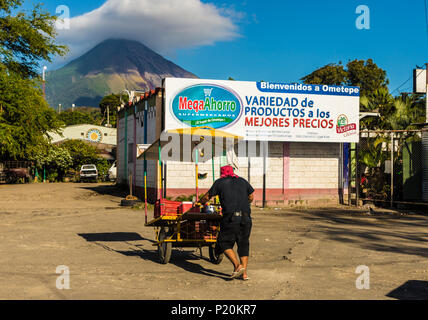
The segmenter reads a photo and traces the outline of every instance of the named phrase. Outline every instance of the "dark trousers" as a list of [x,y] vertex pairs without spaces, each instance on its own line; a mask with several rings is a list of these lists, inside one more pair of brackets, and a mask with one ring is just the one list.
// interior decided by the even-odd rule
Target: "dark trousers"
[[236,242],[237,246],[237,252],[240,257],[249,256],[249,239],[251,234],[252,224],[251,218],[248,214],[241,217],[234,217],[230,214],[224,214],[223,218],[220,225],[220,230],[217,241],[218,249],[222,252],[229,249],[233,249]]

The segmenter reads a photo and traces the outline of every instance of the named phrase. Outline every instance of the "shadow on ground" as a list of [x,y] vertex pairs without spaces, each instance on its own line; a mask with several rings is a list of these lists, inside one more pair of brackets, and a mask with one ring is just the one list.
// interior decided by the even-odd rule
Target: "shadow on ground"
[[[133,257],[137,256],[145,260],[151,261],[160,264],[159,256],[157,250],[148,250],[143,248],[145,244],[134,244],[129,241],[146,241],[150,243],[148,245],[152,246],[156,241],[142,237],[138,233],[128,232],[116,232],[112,233],[97,233],[77,234],[87,241],[97,245],[108,251],[115,252],[129,257]],[[198,260],[210,261],[208,258],[199,256],[193,251],[173,250],[170,263],[187,271],[197,274],[201,274],[206,276],[215,277],[225,280],[230,280],[228,274],[220,272],[204,267],[197,263]],[[110,242],[119,242],[130,245],[129,250],[116,250]]]
[[124,198],[129,194],[129,190],[123,187],[112,184],[111,185],[107,184],[105,185],[100,185],[88,186],[88,185],[80,187],[80,188],[88,190],[93,191],[101,195],[108,195],[116,197]]
[[138,233],[128,232],[116,232],[112,233],[97,233],[77,234],[82,237],[86,240],[86,241],[91,242],[101,241],[112,242],[120,241],[121,242],[131,241],[146,240],[150,241],[151,240],[141,237]]
[[428,250],[426,249],[428,244],[428,216],[399,211],[395,212],[379,210],[367,211],[357,210],[344,210],[332,208],[323,208],[321,209],[297,210],[291,210],[286,216],[295,216],[311,222],[311,227],[305,229],[305,235],[317,239],[324,238],[342,243],[352,244],[361,248],[370,250],[394,253],[411,255],[428,258]]
[[428,300],[428,281],[413,280],[409,280],[399,287],[390,292],[385,296],[401,300]]

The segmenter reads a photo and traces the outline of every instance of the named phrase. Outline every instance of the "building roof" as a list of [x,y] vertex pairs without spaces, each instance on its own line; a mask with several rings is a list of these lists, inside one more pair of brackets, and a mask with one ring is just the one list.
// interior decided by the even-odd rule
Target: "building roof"
[[148,99],[158,95],[159,92],[161,92],[162,88],[158,87],[154,89],[153,90],[147,91],[143,93],[135,95],[132,101],[131,100],[128,104],[123,107],[119,109],[119,111],[132,106]]

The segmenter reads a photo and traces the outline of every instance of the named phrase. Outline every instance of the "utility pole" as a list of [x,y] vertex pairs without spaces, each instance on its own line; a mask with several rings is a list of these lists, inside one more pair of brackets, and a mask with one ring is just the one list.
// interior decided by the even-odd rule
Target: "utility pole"
[[107,106],[107,126],[109,126],[109,106]]
[[59,104],[58,109],[58,114],[62,113],[61,112],[61,104]]
[[[421,133],[422,137],[421,141],[422,147],[422,201],[428,202],[428,69],[428,64],[427,62],[425,70],[418,66],[414,69],[413,74],[413,93],[418,93],[423,94],[424,92],[426,96],[425,115],[425,123],[421,124],[422,126],[422,131]],[[423,72],[425,72],[425,80],[423,77]]]
[[426,93],[426,123],[428,123],[428,63],[426,63],[426,90],[427,88]]
[[44,66],[43,69],[42,79],[43,87],[43,94],[45,101],[46,99],[46,92],[45,77],[45,73],[47,69],[47,66]]
[[[428,69],[426,72],[426,81],[427,79],[426,88],[426,120],[424,128],[425,129],[422,133],[422,157],[423,161],[422,168],[422,180],[423,178],[422,187],[422,200],[426,202],[428,202],[428,131],[424,131],[428,129]],[[428,67],[428,63],[426,63],[426,70]]]

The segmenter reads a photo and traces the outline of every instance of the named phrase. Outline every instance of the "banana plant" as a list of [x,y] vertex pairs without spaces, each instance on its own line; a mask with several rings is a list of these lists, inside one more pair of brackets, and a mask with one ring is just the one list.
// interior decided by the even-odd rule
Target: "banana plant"
[[384,149],[384,143],[387,143],[387,138],[383,137],[377,137],[373,142],[369,141],[372,139],[367,139],[367,143],[358,150],[360,150],[360,154],[359,158],[361,163],[363,163],[366,167],[371,168],[380,168],[385,161],[389,158],[389,154]]
[[381,199],[387,197],[387,188],[389,187],[385,180],[386,178],[382,167],[389,158],[389,152],[386,151],[384,145],[389,141],[384,137],[379,137],[375,138],[369,138],[360,144],[359,153],[359,164],[361,172],[363,172],[363,179],[360,181],[361,185],[361,190],[370,198],[377,198]]

